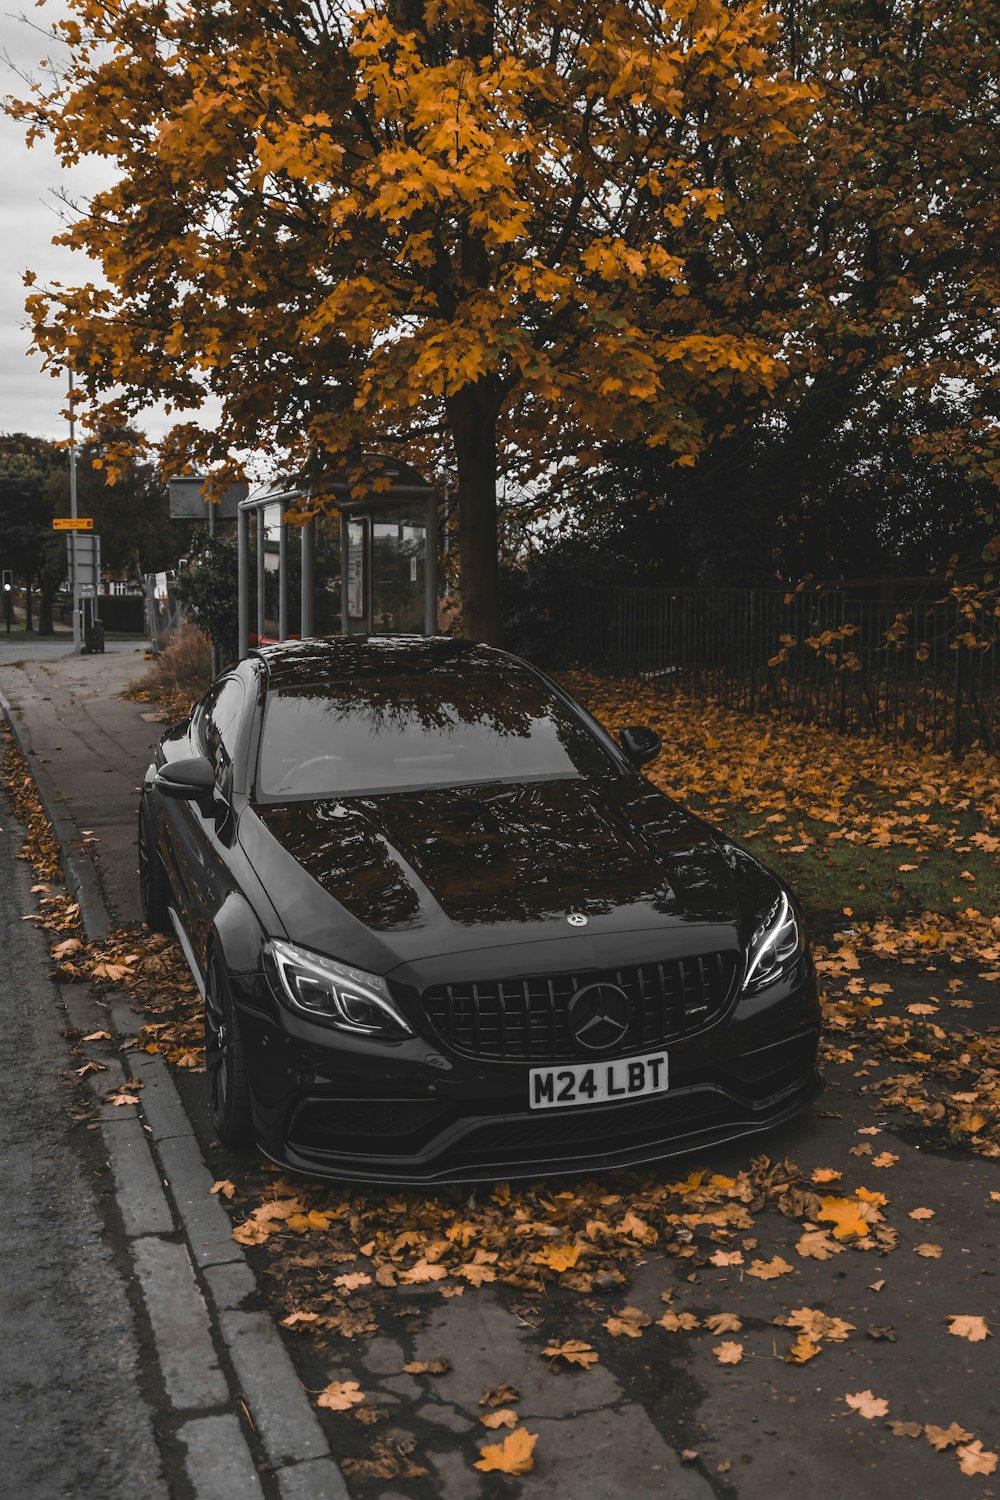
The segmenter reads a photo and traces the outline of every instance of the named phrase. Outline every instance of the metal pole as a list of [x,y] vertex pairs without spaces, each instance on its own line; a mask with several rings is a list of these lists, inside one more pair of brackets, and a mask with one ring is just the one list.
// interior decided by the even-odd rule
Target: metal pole
[[301,585],[300,636],[304,639],[314,635],[315,544],[315,520],[313,516],[302,526],[300,542],[301,550]]
[[[215,535],[216,503],[206,495],[206,503],[208,511],[208,530],[210,542],[209,553],[213,555],[213,544]],[[221,669],[220,652],[218,644],[212,640],[211,647],[211,669],[213,678],[219,675]]]
[[345,512],[341,509],[340,518],[341,558],[340,570],[341,574],[341,633],[346,637],[349,633],[348,596],[349,536],[348,520]]
[[288,557],[287,536],[288,528],[283,519],[280,524],[279,535],[279,623],[278,638],[281,643],[287,640],[288,631]]
[[237,528],[238,556],[238,655],[241,660],[248,656],[249,614],[249,512],[241,508],[238,511]]
[[[75,521],[77,517],[77,488],[73,372],[71,366],[68,370],[68,397],[70,437],[69,444],[69,469],[71,518]],[[73,643],[74,654],[81,654],[82,645],[78,591],[77,548],[77,533],[74,528],[70,533],[70,585],[72,601]]]
[[438,497],[432,490],[427,496],[425,529],[424,588],[424,636],[436,636],[438,632],[437,611],[437,563]]
[[266,509],[260,505],[255,511],[256,563],[257,597],[256,606],[256,632],[258,646],[263,641],[265,623],[265,598],[266,578],[265,555],[266,531]]

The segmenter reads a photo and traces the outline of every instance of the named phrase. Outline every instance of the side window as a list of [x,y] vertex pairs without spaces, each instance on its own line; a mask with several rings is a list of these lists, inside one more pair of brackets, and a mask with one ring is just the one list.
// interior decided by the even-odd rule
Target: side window
[[222,785],[228,778],[243,710],[244,696],[243,684],[237,679],[230,677],[217,686],[205,700],[199,722],[199,731],[203,752],[212,762],[218,784]]

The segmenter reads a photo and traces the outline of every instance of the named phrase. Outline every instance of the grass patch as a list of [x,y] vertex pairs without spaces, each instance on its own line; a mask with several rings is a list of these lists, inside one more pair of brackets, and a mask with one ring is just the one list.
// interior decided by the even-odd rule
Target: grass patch
[[793,887],[820,933],[843,925],[845,910],[857,921],[897,923],[928,911],[952,916],[969,908],[991,915],[1000,908],[1000,761],[976,751],[960,762],[911,746],[852,736],[763,714],[750,715],[640,684],[576,673],[566,675],[567,685],[614,734],[627,724],[646,723],[660,731],[664,753],[646,768],[648,778],[695,813],[740,840]]

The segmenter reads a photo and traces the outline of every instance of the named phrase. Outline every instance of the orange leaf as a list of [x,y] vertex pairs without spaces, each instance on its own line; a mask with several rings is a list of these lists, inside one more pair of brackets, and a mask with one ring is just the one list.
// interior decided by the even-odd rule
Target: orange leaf
[[982,1341],[991,1336],[991,1331],[985,1319],[979,1316],[955,1315],[948,1315],[949,1333],[973,1342]]
[[538,1434],[531,1434],[525,1429],[519,1428],[514,1431],[500,1444],[486,1445],[481,1451],[481,1458],[473,1465],[476,1469],[486,1472],[495,1471],[517,1476],[530,1473],[534,1467],[533,1452]]
[[732,1341],[725,1341],[711,1350],[721,1365],[735,1365],[742,1361],[743,1353],[743,1343]]
[[577,1364],[584,1368],[588,1368],[599,1360],[599,1355],[590,1345],[580,1341],[571,1340],[559,1345],[551,1343],[543,1350],[543,1356],[552,1360],[561,1358],[570,1364]]
[[348,1410],[351,1406],[364,1402],[365,1397],[357,1382],[339,1382],[333,1381],[318,1395],[317,1404],[321,1407],[335,1411]]
[[888,1411],[888,1402],[883,1398],[876,1398],[870,1390],[866,1390],[853,1395],[848,1394],[843,1398],[849,1407],[863,1417],[868,1419],[886,1415]]

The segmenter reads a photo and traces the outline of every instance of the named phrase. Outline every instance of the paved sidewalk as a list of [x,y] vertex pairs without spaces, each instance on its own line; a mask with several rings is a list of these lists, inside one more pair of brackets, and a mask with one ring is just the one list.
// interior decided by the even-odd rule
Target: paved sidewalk
[[[113,997],[106,1010],[76,986],[63,991],[70,1027],[84,1035],[112,1026],[113,1039],[88,1045],[87,1056],[104,1063],[104,1071],[92,1075],[102,1138],[116,1199],[115,1249],[123,1252],[131,1286],[141,1292],[139,1342],[152,1352],[152,1381],[163,1396],[156,1431],[171,1453],[182,1452],[185,1480],[172,1495],[197,1500],[349,1500],[321,1426],[270,1317],[242,1306],[257,1291],[252,1272],[217,1199],[190,1119],[161,1057],[128,1053],[128,1068],[143,1084],[139,1108],[104,1104],[109,1089],[126,1081],[117,1045],[141,1024],[125,996]],[[140,651],[0,664],[0,704],[28,761],[63,852],[66,883],[80,903],[88,938],[103,937],[117,925],[141,921],[137,892],[136,821],[139,782],[163,727],[151,707],[116,697],[145,667]],[[52,1500],[40,1491],[18,1500]]]
[[116,924],[141,921],[137,890],[136,821],[139,782],[164,726],[153,707],[117,697],[127,683],[142,675],[146,667],[142,647],[111,655],[77,656],[69,654],[55,660],[0,664],[0,693],[10,706],[14,727],[31,759],[33,771],[63,848],[67,880],[82,902],[89,934],[94,937],[106,931],[108,914]]

